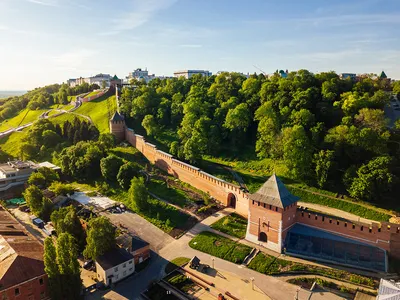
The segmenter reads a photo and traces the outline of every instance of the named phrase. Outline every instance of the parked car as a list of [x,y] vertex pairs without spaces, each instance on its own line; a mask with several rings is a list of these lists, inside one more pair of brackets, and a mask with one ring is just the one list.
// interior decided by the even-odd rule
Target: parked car
[[93,260],[89,260],[87,261],[83,264],[83,268],[87,270],[91,268],[91,266],[92,268],[94,264]]

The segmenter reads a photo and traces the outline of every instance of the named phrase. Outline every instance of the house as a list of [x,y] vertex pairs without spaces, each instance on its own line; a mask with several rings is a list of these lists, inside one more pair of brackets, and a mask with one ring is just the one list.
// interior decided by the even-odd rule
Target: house
[[340,73],[339,76],[340,79],[345,79],[350,78],[352,80],[356,80],[357,76],[355,73]]
[[1,299],[13,300],[16,299],[28,299],[37,300],[50,299],[48,287],[48,281],[47,276],[44,270],[43,254],[44,250],[42,244],[21,225],[10,213],[0,206],[0,291]]
[[378,300],[384,300],[382,299],[389,300],[399,300],[400,298],[400,282],[389,281],[384,279],[381,279],[378,292],[378,296],[375,298]]
[[148,242],[144,241],[138,237],[128,234],[123,234],[119,236],[118,236],[116,240],[117,245],[126,250],[133,255],[135,264],[138,264],[150,258],[150,247]]
[[200,74],[203,76],[208,77],[209,77],[213,74],[210,71],[206,70],[180,70],[182,71],[178,71],[174,72],[174,77],[180,78],[178,77],[184,77],[187,79],[191,78],[193,75]]
[[125,278],[134,273],[135,268],[134,259],[133,255],[126,250],[122,248],[114,248],[100,256],[96,260],[96,265],[97,279],[101,282],[108,286],[121,280]]

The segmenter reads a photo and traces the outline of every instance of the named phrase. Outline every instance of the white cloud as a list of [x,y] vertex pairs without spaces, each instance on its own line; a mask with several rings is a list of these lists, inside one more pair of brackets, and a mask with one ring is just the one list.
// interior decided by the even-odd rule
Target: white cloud
[[46,6],[56,6],[58,5],[58,1],[56,0],[28,0],[26,1],[34,4],[36,4]]
[[94,56],[97,52],[93,50],[89,49],[78,49],[80,50],[75,50],[63,53],[59,55],[55,56],[51,59],[53,64],[60,69],[67,70],[76,70],[81,69],[85,62],[85,61]]
[[134,10],[118,18],[113,20],[115,30],[119,30],[120,31],[125,30],[129,30],[134,29],[146,23],[158,12],[169,7],[174,4],[178,0],[134,0],[132,4]]

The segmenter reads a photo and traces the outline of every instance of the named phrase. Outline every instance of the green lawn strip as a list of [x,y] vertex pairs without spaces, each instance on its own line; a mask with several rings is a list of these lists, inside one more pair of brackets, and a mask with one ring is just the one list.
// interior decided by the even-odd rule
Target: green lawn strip
[[246,233],[247,223],[247,219],[235,213],[232,213],[232,214],[224,217],[211,225],[211,229],[212,228],[235,237],[243,239],[245,237]]
[[290,274],[311,274],[318,275],[334,279],[348,282],[373,288],[377,287],[378,283],[379,282],[371,278],[362,276],[341,270],[335,269],[324,268],[316,266],[297,263],[273,257],[261,252],[260,251],[247,267],[261,273],[269,275]]
[[97,91],[93,91],[89,93],[89,94],[85,96],[85,98],[92,97],[97,95],[101,92],[103,91],[101,90],[95,90]]
[[185,293],[189,292],[190,290],[196,286],[196,284],[190,279],[185,275],[175,272],[174,273],[168,276],[165,280],[170,284],[179,290]]
[[350,288],[345,286],[346,285],[340,285],[334,282],[326,280],[319,278],[300,277],[296,278],[290,279],[286,282],[300,286],[306,289],[310,289],[314,282],[316,282],[319,286],[343,293],[346,293],[354,295],[359,291],[376,297],[376,293],[374,293],[368,290],[364,290],[359,288],[355,289]]
[[104,95],[94,100],[83,103],[75,112],[79,114],[85,115],[90,117],[96,127],[99,129],[100,133],[109,133],[109,120],[112,116],[116,110],[116,102],[115,95],[110,96]]
[[33,110],[24,109],[16,116],[12,118],[6,120],[1,123],[0,128],[0,132],[8,130],[12,128],[15,128],[37,120],[42,113],[48,110],[49,109]]
[[147,186],[149,191],[162,199],[163,199],[178,206],[183,207],[185,206],[187,201],[186,200],[188,197],[184,191],[173,187],[168,187],[166,182],[162,180],[151,178],[151,179]]
[[165,273],[167,274],[186,264],[190,261],[190,258],[182,257],[178,257],[172,260],[166,265],[165,269]]
[[209,254],[229,261],[238,264],[242,263],[246,256],[251,252],[251,248],[245,245],[239,244],[231,240],[216,234],[209,232],[202,232],[195,237],[188,243],[192,248]]
[[149,162],[139,150],[133,147],[129,146],[125,147],[121,146],[119,146],[109,150],[109,154],[113,154],[129,162],[134,162],[139,164],[144,167],[145,165],[149,163]]
[[340,200],[338,199],[333,199],[319,195],[314,194],[294,187],[287,186],[287,187],[291,193],[299,197],[300,197],[300,201],[305,202],[312,203],[334,208],[351,213],[358,216],[368,219],[378,221],[382,221],[387,222],[392,216],[378,211],[377,210],[368,208],[364,206],[358,204]]

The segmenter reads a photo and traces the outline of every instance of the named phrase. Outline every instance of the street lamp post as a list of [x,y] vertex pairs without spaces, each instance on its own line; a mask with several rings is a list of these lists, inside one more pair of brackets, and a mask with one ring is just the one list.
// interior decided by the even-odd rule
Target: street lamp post
[[214,264],[215,258],[213,256],[212,261],[212,268],[215,269]]
[[252,290],[254,290],[254,282],[255,278],[253,277],[250,278],[250,279],[252,283]]

